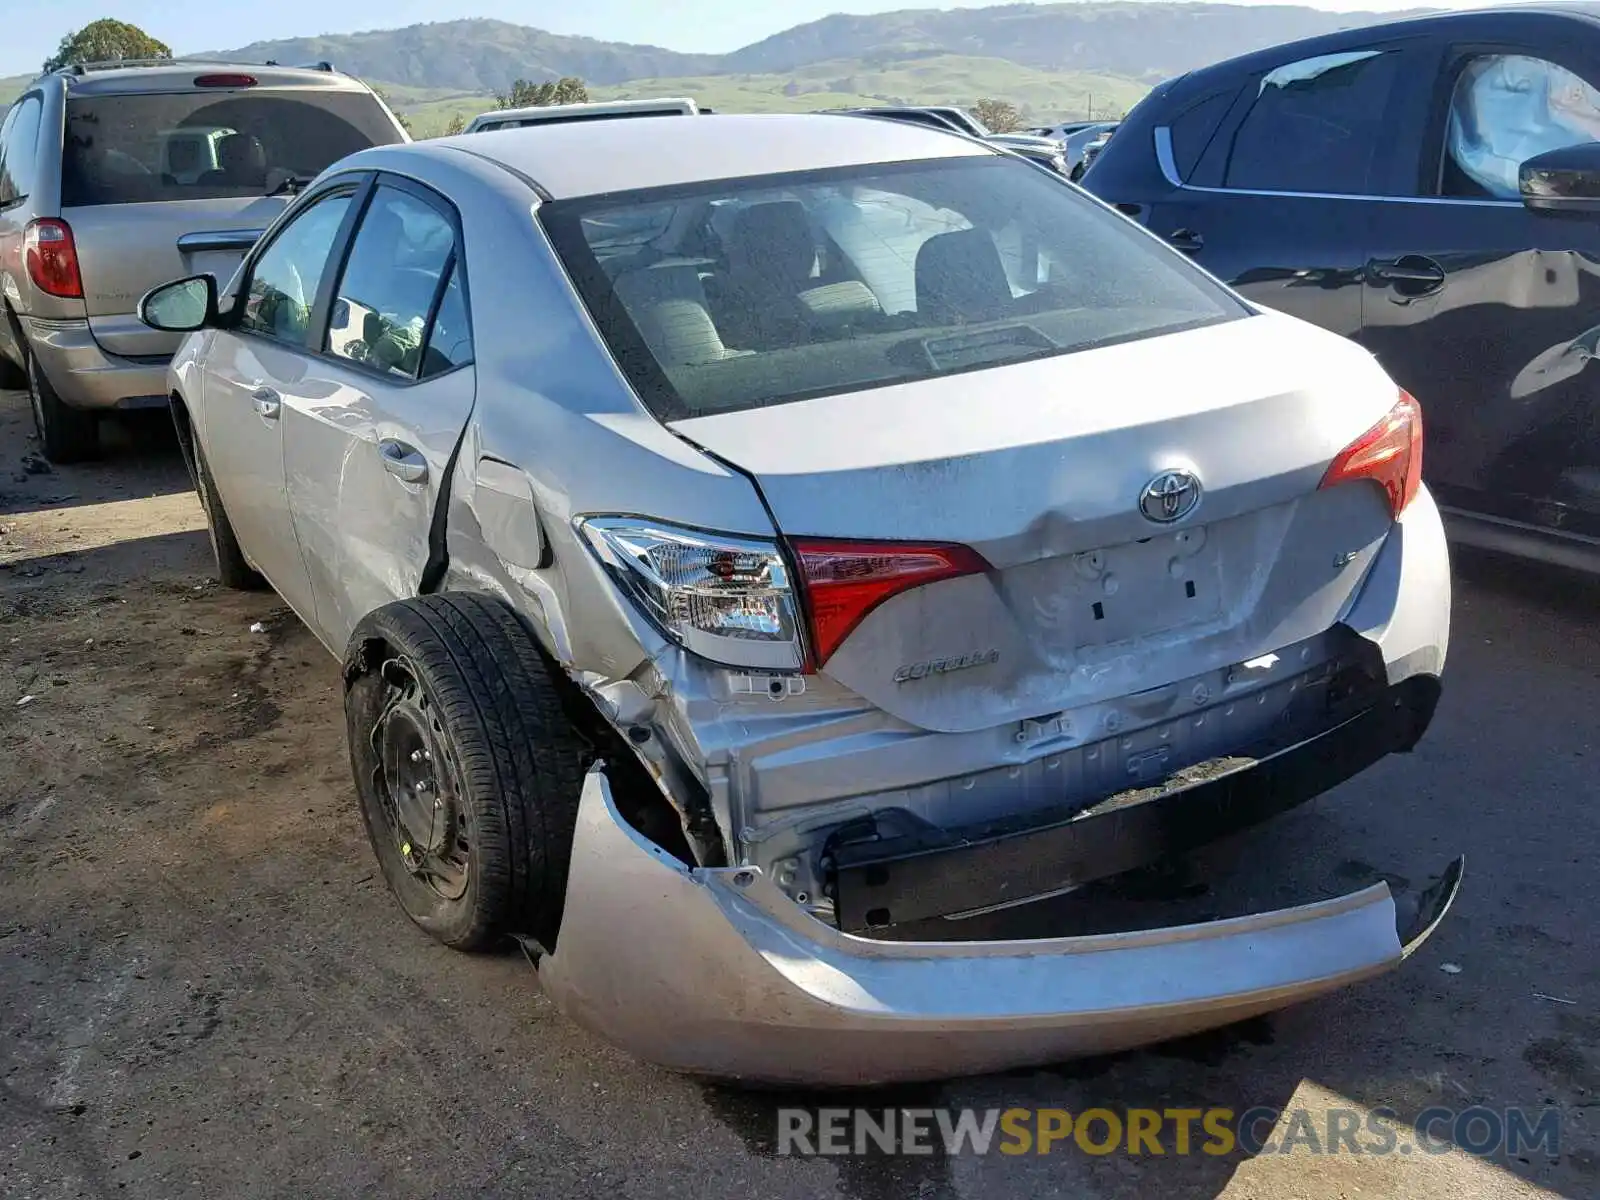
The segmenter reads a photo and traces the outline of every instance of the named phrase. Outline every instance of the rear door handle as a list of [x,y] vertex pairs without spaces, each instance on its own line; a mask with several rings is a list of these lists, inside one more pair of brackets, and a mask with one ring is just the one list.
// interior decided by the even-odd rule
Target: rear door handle
[[281,411],[281,398],[277,392],[269,387],[259,387],[252,392],[251,398],[254,408],[263,419],[270,420],[277,420]]
[[1391,260],[1372,260],[1368,265],[1369,276],[1381,282],[1395,286],[1396,290],[1407,296],[1420,296],[1442,288],[1446,280],[1446,272],[1440,264],[1429,258],[1419,255],[1405,255]]
[[1185,228],[1174,231],[1168,235],[1166,240],[1175,248],[1186,254],[1196,254],[1204,248],[1204,238],[1197,232],[1191,229]]
[[403,442],[392,439],[379,440],[378,447],[385,468],[390,474],[406,483],[421,483],[427,479],[428,471],[426,459],[419,450]]

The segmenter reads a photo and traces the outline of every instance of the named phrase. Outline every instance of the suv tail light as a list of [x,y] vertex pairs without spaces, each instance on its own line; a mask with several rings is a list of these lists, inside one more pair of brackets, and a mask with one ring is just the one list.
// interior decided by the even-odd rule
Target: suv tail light
[[792,542],[805,585],[811,621],[814,666],[821,666],[871,611],[896,594],[936,581],[987,571],[988,563],[976,552],[962,545],[913,545],[804,539]]
[[810,615],[809,658],[801,641],[799,596],[777,542],[700,532],[638,518],[600,517],[580,520],[578,528],[615,581],[678,645],[707,659],[728,666],[776,670],[817,669],[871,611],[896,594],[943,579],[984,572],[989,566],[975,551],[960,545],[915,545],[800,538],[791,543]]
[[241,88],[257,86],[258,81],[255,76],[241,73],[215,73],[198,76],[193,81],[194,86],[212,88]]
[[77,252],[70,227],[63,221],[51,219],[38,219],[29,223],[25,229],[23,241],[23,254],[28,274],[34,285],[49,295],[64,298],[82,298],[83,292]]
[[1369,480],[1381,486],[1385,493],[1393,516],[1398,517],[1420,490],[1422,458],[1422,417],[1420,404],[1408,393],[1401,389],[1398,401],[1386,416],[1339,454],[1329,466],[1319,486],[1325,489],[1356,480]]

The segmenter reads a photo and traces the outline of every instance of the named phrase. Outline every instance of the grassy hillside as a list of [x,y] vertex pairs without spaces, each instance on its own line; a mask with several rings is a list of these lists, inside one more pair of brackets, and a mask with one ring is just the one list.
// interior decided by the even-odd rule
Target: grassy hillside
[[718,56],[682,54],[660,48],[557,35],[533,28],[496,20],[469,19],[350,34],[259,42],[224,53],[248,61],[308,62],[326,60],[355,75],[415,87],[452,89],[457,92],[490,91],[508,88],[515,78],[544,79],[573,74],[600,85],[647,77],[693,73],[715,69]]
[[0,77],[0,106],[9,105],[36,76],[32,75],[21,75],[10,77]]
[[539,80],[574,74],[596,85],[708,76],[789,74],[809,66],[855,59],[867,64],[912,56],[1000,59],[1048,71],[1081,71],[1153,80],[1259,47],[1386,19],[1375,13],[1338,13],[1298,6],[1077,0],[1071,3],[1021,4],[947,10],[912,9],[869,16],[838,15],[803,24],[726,55],[683,54],[661,48],[563,36],[502,21],[467,19],[350,34],[255,43],[227,53],[252,61],[300,62],[327,59],[357,75],[409,86],[481,93],[504,89],[517,77]]
[[[953,103],[966,105],[985,97],[1005,99],[1022,109],[1029,122],[1085,116],[1091,103],[1095,114],[1121,115],[1148,89],[1138,81],[1090,73],[1045,71],[997,59],[942,55],[897,62],[865,63],[858,59],[816,63],[782,74],[705,75],[636,80],[622,85],[589,89],[595,100],[687,95],[722,112],[794,112],[877,103]],[[468,119],[493,104],[486,94],[431,99],[407,99],[400,89],[381,82],[380,86],[411,122],[417,137],[441,133],[455,115]]]

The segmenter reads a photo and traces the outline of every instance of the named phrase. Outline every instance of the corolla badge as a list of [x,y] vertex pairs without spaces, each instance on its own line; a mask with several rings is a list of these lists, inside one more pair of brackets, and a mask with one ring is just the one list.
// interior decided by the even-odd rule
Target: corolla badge
[[1199,478],[1191,472],[1182,469],[1164,471],[1145,485],[1139,497],[1139,510],[1149,521],[1164,524],[1176,522],[1192,512],[1201,500],[1202,488]]

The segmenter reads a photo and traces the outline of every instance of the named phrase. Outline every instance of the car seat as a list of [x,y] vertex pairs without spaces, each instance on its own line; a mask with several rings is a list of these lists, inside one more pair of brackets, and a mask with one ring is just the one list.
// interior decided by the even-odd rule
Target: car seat
[[1015,301],[997,247],[987,230],[974,228],[935,235],[922,244],[916,256],[914,271],[918,321],[924,325],[963,325],[1001,319],[1013,309]]
[[264,187],[266,178],[266,158],[264,149],[259,139],[250,134],[234,133],[225,136],[218,141],[216,149],[218,168],[207,171],[199,177],[199,184],[210,187]]

